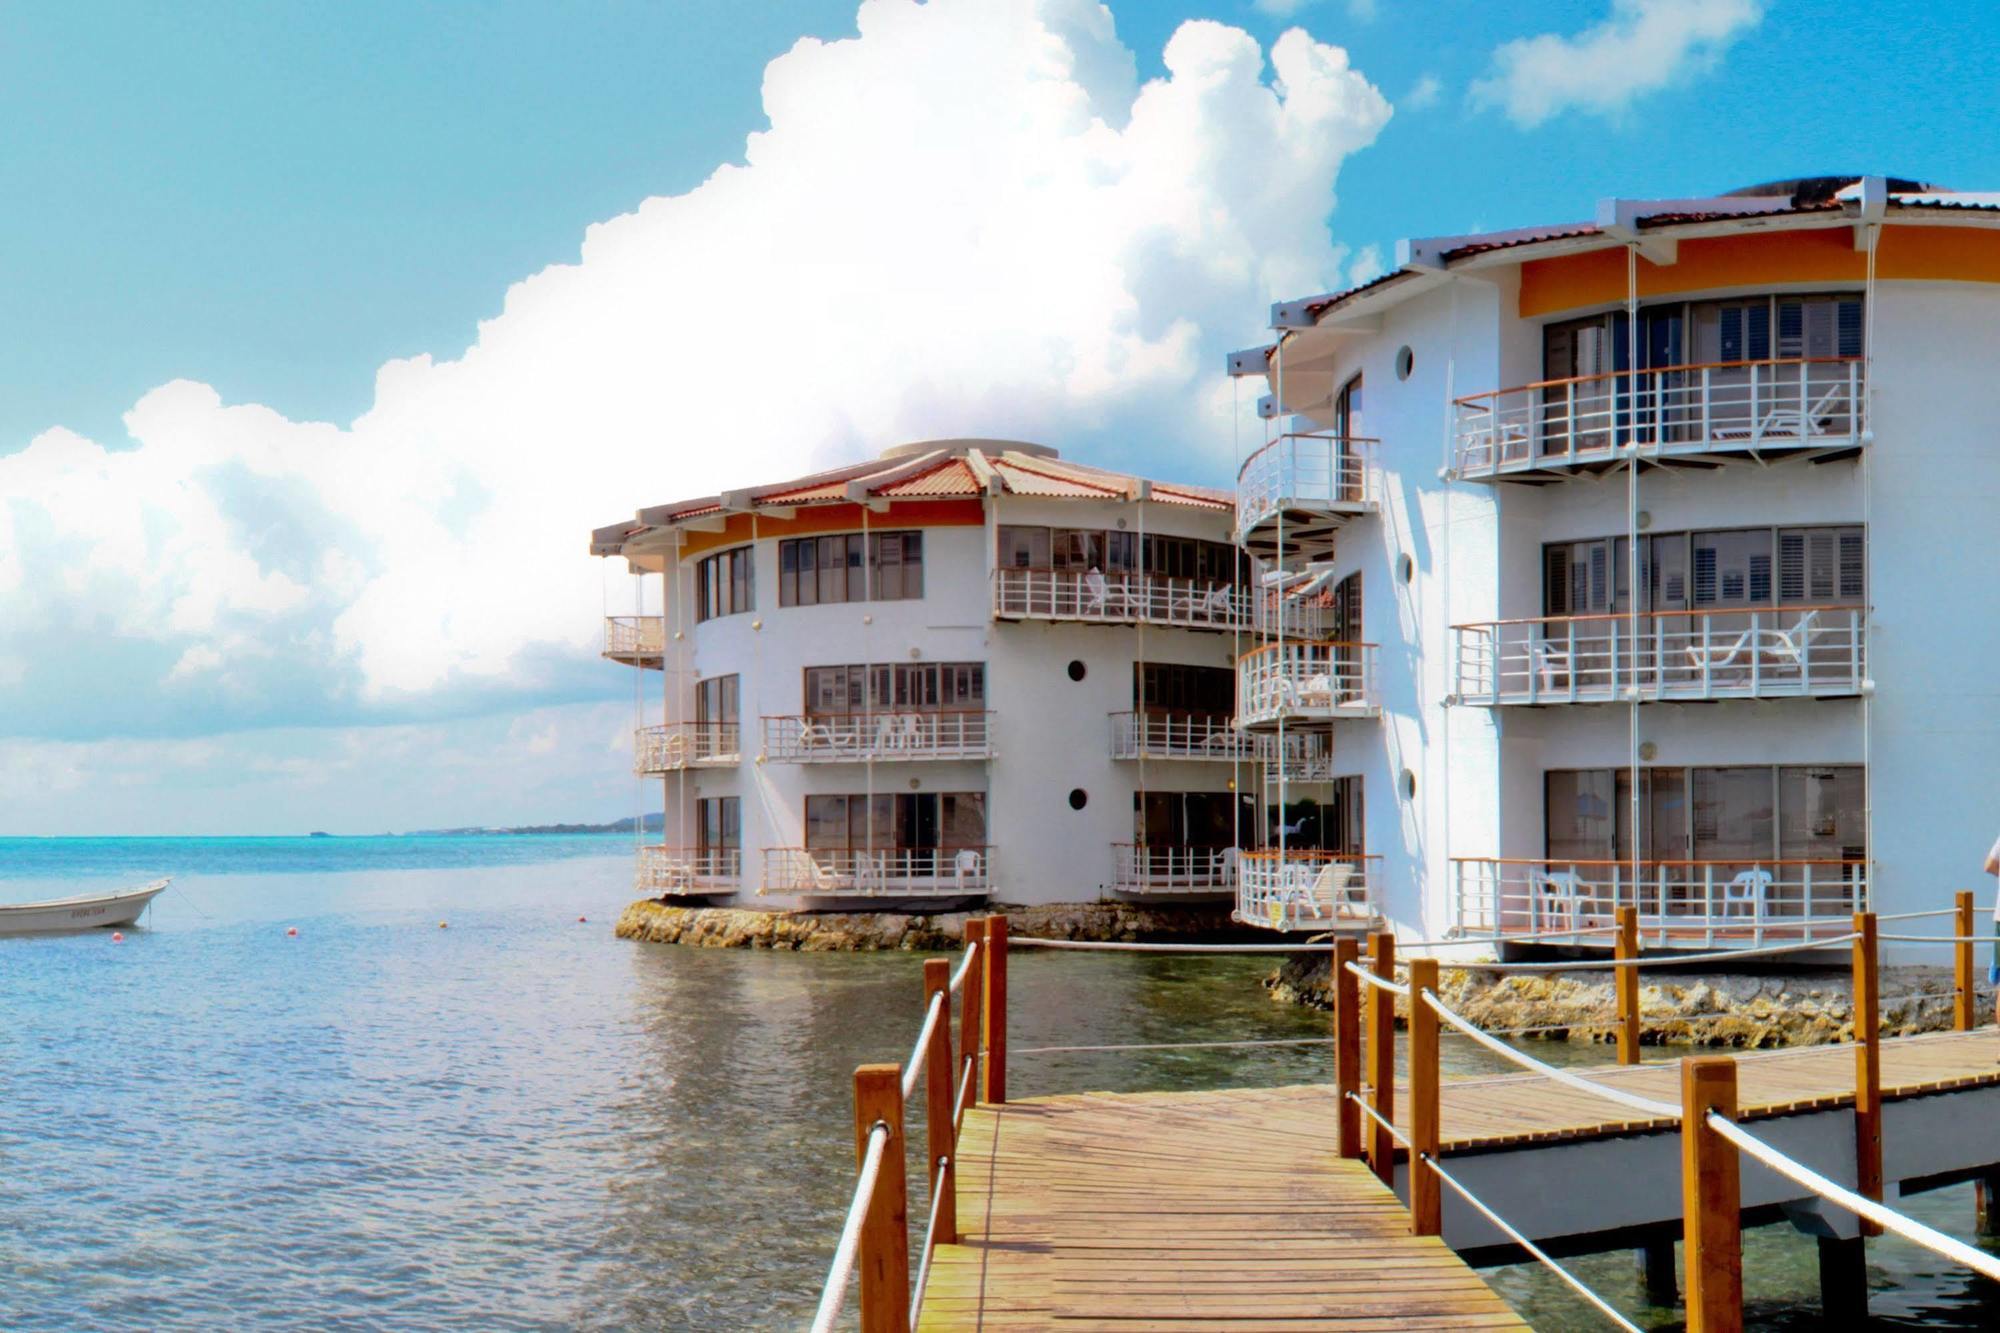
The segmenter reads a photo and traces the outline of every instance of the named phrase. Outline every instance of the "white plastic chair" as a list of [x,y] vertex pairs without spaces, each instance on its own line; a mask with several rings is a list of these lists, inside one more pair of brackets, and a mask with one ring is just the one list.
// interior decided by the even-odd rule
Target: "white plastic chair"
[[1746,907],[1753,922],[1761,924],[1765,918],[1768,893],[1774,878],[1770,872],[1760,867],[1754,867],[1739,873],[1723,886],[1722,914],[1725,919],[1737,916],[1736,907]]
[[1224,886],[1234,886],[1238,881],[1240,858],[1239,850],[1234,847],[1227,847],[1219,850],[1216,855],[1216,870],[1220,884]]
[[1083,593],[1080,610],[1085,615],[1106,615],[1112,598],[1112,593],[1105,576],[1099,569],[1092,567],[1083,576],[1082,585]]
[[960,849],[953,858],[953,864],[955,880],[960,891],[965,891],[967,879],[983,880],[984,876],[983,854],[975,849]]
[[1572,670],[1572,654],[1570,649],[1545,638],[1538,638],[1530,641],[1530,653],[1531,665],[1536,674],[1539,687],[1542,692],[1554,692],[1559,675],[1566,679],[1570,678]]
[[1573,870],[1555,871],[1531,871],[1534,912],[1532,924],[1536,932],[1541,929],[1544,902],[1560,914],[1565,928],[1571,930],[1576,929],[1583,898],[1583,889],[1577,872]]

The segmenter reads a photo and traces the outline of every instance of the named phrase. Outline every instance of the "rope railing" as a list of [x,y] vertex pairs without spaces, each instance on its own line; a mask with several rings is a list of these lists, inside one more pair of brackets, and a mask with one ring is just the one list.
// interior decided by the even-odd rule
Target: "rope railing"
[[1011,1054],[1028,1055],[1178,1050],[1222,1049],[1332,1045],[1336,1039],[1331,1037],[1252,1039],[1158,1043],[1139,1043],[1092,1045],[1063,1045],[1017,1048]]
[[960,993],[970,975],[979,951],[979,944],[975,941],[967,942],[959,967],[952,973],[948,989],[953,996]]
[[1366,984],[1402,998],[1408,998],[1411,992],[1408,985],[1397,983],[1383,976],[1362,967],[1357,962],[1350,962],[1345,965],[1345,970]]
[[901,1093],[906,1105],[914,1094],[923,1073],[930,1046],[940,1021],[947,991],[933,992],[927,1008],[925,1018],[901,1077]]
[[890,1135],[887,1125],[878,1122],[870,1131],[852,1200],[811,1327],[812,1333],[830,1333],[842,1312],[858,1251],[862,1226],[871,1204]]
[[1706,1126],[1742,1152],[1797,1185],[1888,1231],[1967,1267],[1992,1280],[2000,1281],[2000,1257],[1988,1254],[1832,1181],[1754,1136],[1732,1120],[1711,1109],[1705,1116]]
[[1382,1115],[1357,1092],[1350,1092],[1343,1094],[1344,1098],[1359,1109],[1361,1113],[1373,1122],[1396,1143],[1406,1149],[1410,1148],[1410,1141],[1397,1127],[1394,1123]]
[[918,1271],[913,1280],[909,1327],[913,1331],[919,1324],[940,1217],[941,1205],[946,1196],[943,1186],[950,1164],[950,1158],[944,1158],[931,1180],[931,1202],[923,1242],[920,1248],[921,1259]]
[[1478,1028],[1443,1004],[1434,992],[1426,991],[1421,998],[1439,1019],[1498,1055],[1533,1072],[1568,1086],[1661,1119],[1679,1119],[1680,1106],[1616,1089],[1546,1063],[1513,1048]]
[[1607,969],[1677,967],[1809,951],[1823,951],[1829,947],[1853,941],[1856,937],[1851,931],[1845,934],[1786,944],[1689,955],[1675,954],[1620,958],[1507,963],[1503,962],[1440,960],[1442,967],[1502,974],[1602,970]]

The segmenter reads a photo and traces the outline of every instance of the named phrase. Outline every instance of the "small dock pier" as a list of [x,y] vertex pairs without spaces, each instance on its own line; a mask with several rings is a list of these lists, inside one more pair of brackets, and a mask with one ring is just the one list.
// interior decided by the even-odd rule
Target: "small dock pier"
[[[856,1192],[812,1328],[831,1333],[853,1287],[864,1333],[954,1329],[1526,1328],[1471,1265],[1534,1260],[1547,1266],[1615,1327],[1638,1328],[1568,1271],[1559,1257],[1615,1249],[1636,1250],[1652,1304],[1686,1303],[1689,1333],[1733,1333],[1743,1326],[1742,1228],[1784,1222],[1818,1240],[1824,1316],[1849,1323],[1866,1317],[1866,1238],[1890,1232],[1998,1282],[2000,1258],[1898,1212],[1893,1202],[1949,1183],[1977,1182],[1979,1234],[2000,1236],[2000,1030],[1980,1026],[1972,895],[1960,893],[1955,908],[1903,917],[1950,917],[1952,934],[1881,936],[1873,914],[1857,914],[1845,934],[1753,952],[1852,945],[1855,1039],[1838,1045],[1640,1064],[1639,969],[1716,962],[1716,955],[1640,956],[1636,908],[1619,907],[1612,960],[1496,963],[1410,956],[1400,973],[1392,936],[1331,940],[1334,1023],[1325,1084],[1210,1091],[1009,1098],[1006,919],[969,922],[962,965],[926,961],[924,1023],[906,1064],[863,1066],[855,1073]],[[1441,967],[1510,971],[1613,969],[1619,1010],[1615,1067],[1554,1068],[1466,1023],[1438,995]],[[1954,1031],[1885,1041],[1880,1034],[1879,942],[1884,938],[1949,946],[1955,964]],[[1444,1078],[1440,1036],[1470,1038],[1527,1073]],[[923,1098],[923,1212],[912,1209],[903,1114]],[[1115,945],[1013,940],[1013,947],[1274,952],[1284,946]],[[1407,1077],[1396,1076],[1398,1032],[1407,1032]]]

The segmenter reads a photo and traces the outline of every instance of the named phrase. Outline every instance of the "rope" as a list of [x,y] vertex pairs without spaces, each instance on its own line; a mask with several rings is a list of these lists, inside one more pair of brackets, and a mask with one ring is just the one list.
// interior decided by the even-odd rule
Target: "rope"
[[1067,1053],[1092,1053],[1194,1049],[1214,1049],[1332,1044],[1335,1039],[1330,1037],[1285,1039],[1251,1039],[1170,1043],[1054,1046],[1012,1049],[1010,1055],[1025,1055]]
[[931,1039],[941,1016],[945,992],[938,992],[933,995],[927,1010],[924,1023],[916,1039],[911,1056],[903,1072],[901,1086],[902,1101],[907,1104],[913,1095],[924,1067]]
[[1399,984],[1378,976],[1353,961],[1346,965],[1346,970],[1367,983],[1397,996],[1407,998],[1411,992],[1407,984]]
[[858,1176],[853,1200],[837,1246],[818,1308],[811,1326],[811,1333],[830,1333],[841,1314],[857,1254],[860,1229],[872,1197],[883,1160],[889,1136],[888,1126],[879,1122],[870,1130],[865,1156]]
[[1877,914],[1877,923],[1884,922],[1918,919],[1941,916],[1956,916],[1956,908],[1889,914]]
[[2000,930],[1995,933],[1983,936],[1946,936],[1942,937],[1894,934],[1878,934],[1877,938],[1882,941],[1939,944],[1979,944],[1990,943],[2000,940]]
[[979,950],[980,944],[976,941],[966,947],[962,961],[950,980],[948,990],[955,995],[961,991],[970,972],[973,961]]
[[955,1110],[953,1120],[953,1141],[955,1142],[962,1124],[964,1114],[970,1105],[967,1095],[977,1064],[976,1059],[967,1056],[955,1099]]
[[1443,1181],[1487,1220],[1560,1278],[1617,1326],[1632,1333],[1645,1333],[1642,1329],[1620,1313],[1480,1200],[1443,1168],[1435,1158],[1425,1155],[1421,1160]]
[[1080,950],[1214,954],[1250,953],[1255,954],[1293,953],[1333,949],[1332,943],[1292,944],[1177,944],[1132,942],[1049,940],[1009,936],[1009,946]]
[[1619,959],[1567,960],[1549,962],[1517,963],[1440,961],[1441,967],[1501,973],[1520,973],[1591,970],[1627,967],[1675,967],[1820,949],[1858,939],[1854,932],[1841,935],[1789,944],[1688,955],[1657,955],[1641,958]]
[[1992,1280],[2000,1281],[2000,1259],[1955,1239],[1839,1185],[1757,1139],[1729,1119],[1712,1110],[1706,1116],[1707,1127],[1779,1175],[1904,1238],[1966,1266]]
[[1480,1030],[1445,1006],[1433,992],[1425,991],[1422,998],[1439,1018],[1495,1053],[1563,1084],[1658,1118],[1677,1120],[1681,1114],[1681,1107],[1609,1087],[1547,1064],[1514,1049]]
[[913,1283],[909,1325],[911,1331],[917,1328],[927,1287],[927,1277],[935,1247],[935,1237],[942,1198],[942,1183],[945,1172],[949,1167],[950,1157],[943,1157],[931,1182],[931,1201],[928,1220],[922,1244],[920,1264]]
[[1357,1093],[1350,1091],[1344,1094],[1358,1106],[1363,1113],[1386,1131],[1400,1145],[1406,1149],[1410,1147],[1409,1141],[1397,1128],[1393,1123],[1386,1119],[1372,1107]]

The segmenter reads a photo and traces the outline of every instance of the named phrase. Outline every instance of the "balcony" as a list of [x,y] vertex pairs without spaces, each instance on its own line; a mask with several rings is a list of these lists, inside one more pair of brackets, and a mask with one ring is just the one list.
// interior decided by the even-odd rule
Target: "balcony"
[[1613,924],[1615,907],[1636,904],[1642,941],[1660,947],[1727,948],[1837,937],[1852,929],[1852,913],[1868,910],[1867,861],[1856,859],[1569,861],[1454,858],[1458,925],[1468,933],[1558,937],[1548,942],[1610,948],[1609,933],[1566,935]]
[[1626,700],[1671,701],[1855,696],[1863,692],[1867,677],[1865,608],[1850,605],[1721,611],[1589,615],[1492,622],[1454,627],[1457,694],[1462,702],[1483,706],[1613,702]]
[[680,722],[639,728],[635,734],[634,772],[640,775],[655,775],[679,771],[692,767],[736,764],[740,757],[739,725],[735,723],[704,723]]
[[1330,553],[1335,533],[1352,518],[1378,508],[1380,483],[1375,440],[1322,433],[1284,433],[1251,455],[1239,471],[1237,491],[1237,539],[1240,546],[1262,559],[1276,563],[1280,552],[1309,558]]
[[1235,918],[1240,923],[1281,931],[1363,930],[1377,921],[1376,882],[1380,873],[1380,857],[1298,849],[1270,849],[1241,852]]
[[991,848],[983,846],[948,848],[817,849],[775,848],[766,849],[761,892],[832,898],[875,897],[928,898],[984,895],[990,891]]
[[819,763],[983,759],[991,756],[991,711],[976,710],[947,710],[943,711],[894,711],[798,716],[767,716],[762,719],[765,757],[774,761]]
[[1329,783],[1337,776],[1334,771],[1335,750],[1325,732],[1291,731],[1280,738],[1274,734],[1259,735],[1259,756],[1265,765],[1264,773],[1267,786],[1275,788],[1281,780],[1287,784]]
[[1363,643],[1284,642],[1265,645],[1244,655],[1238,662],[1238,725],[1245,727],[1273,727],[1281,723],[1321,722],[1378,716],[1380,708],[1375,682],[1376,645]]
[[994,571],[992,613],[996,619],[1075,621],[1112,624],[1144,624],[1224,632],[1253,629],[1258,616],[1254,599],[1244,590],[1226,583],[1119,571],[1083,571],[1009,567]]
[[610,616],[605,618],[605,635],[602,656],[615,661],[644,668],[659,669],[663,667],[665,638],[664,618],[660,616]]
[[1864,373],[1860,358],[1814,358],[1709,364],[1617,372],[1550,381],[1466,396],[1456,400],[1455,471],[1463,479],[1543,481],[1604,469],[1623,457],[1628,446],[1645,460],[1712,466],[1730,456],[1763,460],[1802,455],[1822,461],[1850,455],[1868,441]]
[[634,886],[642,895],[651,896],[736,891],[740,885],[741,851],[737,848],[684,848],[653,845],[639,847]]
[[1217,895],[1234,891],[1237,883],[1237,851],[1230,847],[1131,844],[1114,844],[1114,876],[1111,888],[1118,893],[1132,895]]
[[1200,760],[1255,762],[1259,756],[1258,738],[1236,729],[1229,717],[1206,714],[1168,714],[1122,712],[1110,714],[1113,727],[1112,758],[1122,760]]

